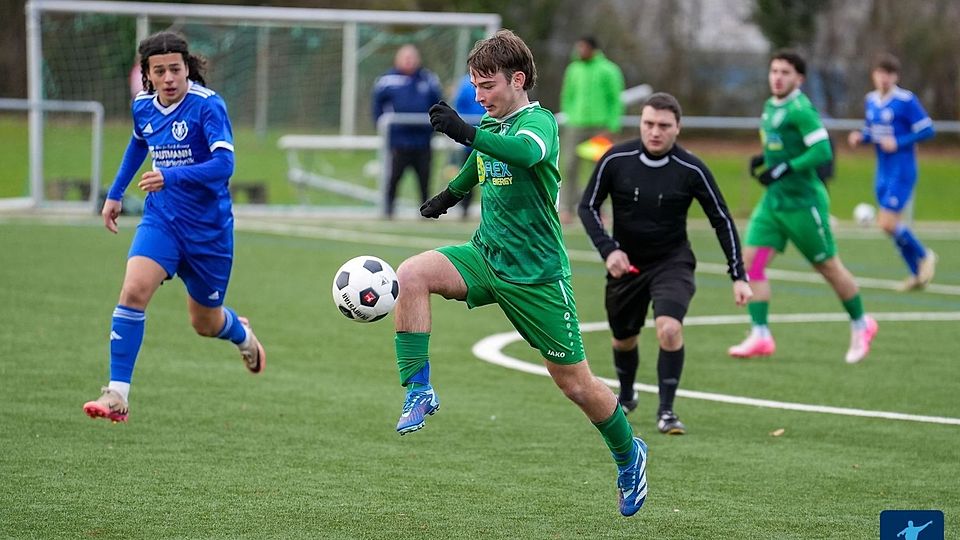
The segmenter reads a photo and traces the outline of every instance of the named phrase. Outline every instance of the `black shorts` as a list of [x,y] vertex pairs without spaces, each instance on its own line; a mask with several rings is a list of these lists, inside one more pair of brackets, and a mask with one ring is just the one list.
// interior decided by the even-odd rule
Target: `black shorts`
[[664,259],[642,267],[639,274],[628,274],[618,279],[607,276],[605,303],[609,324],[614,338],[621,340],[637,335],[644,324],[650,302],[653,301],[654,316],[669,316],[682,322],[696,289],[694,274],[696,262],[693,252],[686,247],[678,252]]

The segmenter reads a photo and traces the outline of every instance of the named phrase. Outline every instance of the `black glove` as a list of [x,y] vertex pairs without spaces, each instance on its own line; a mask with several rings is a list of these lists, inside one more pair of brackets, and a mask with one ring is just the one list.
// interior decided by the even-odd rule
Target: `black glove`
[[429,108],[429,114],[430,122],[434,130],[446,135],[455,141],[463,145],[472,145],[476,132],[476,128],[463,121],[457,112],[443,101],[441,101]]
[[749,173],[752,178],[757,178],[759,174],[759,170],[764,164],[764,157],[761,153],[752,157],[751,158],[749,164]]
[[449,208],[455,205],[464,198],[456,195],[447,188],[442,191],[421,205],[420,212],[423,217],[437,219],[441,215],[445,214]]
[[768,186],[790,172],[792,169],[788,162],[784,162],[780,164],[765,170],[758,177],[759,182],[765,186]]

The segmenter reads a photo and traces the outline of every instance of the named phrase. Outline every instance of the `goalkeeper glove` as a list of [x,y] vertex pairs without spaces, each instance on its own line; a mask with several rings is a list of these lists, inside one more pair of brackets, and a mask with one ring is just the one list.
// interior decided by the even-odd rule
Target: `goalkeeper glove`
[[768,186],[790,172],[792,169],[788,162],[783,162],[783,163],[767,169],[760,174],[758,178],[759,182],[765,186]]
[[457,112],[443,101],[441,101],[429,108],[429,114],[430,122],[434,130],[444,134],[460,144],[469,146],[472,145],[476,132],[476,128],[463,121]]
[[455,205],[462,200],[463,196],[458,196],[447,188],[424,203],[420,208],[420,212],[423,217],[437,219],[441,215],[445,214],[449,208]]

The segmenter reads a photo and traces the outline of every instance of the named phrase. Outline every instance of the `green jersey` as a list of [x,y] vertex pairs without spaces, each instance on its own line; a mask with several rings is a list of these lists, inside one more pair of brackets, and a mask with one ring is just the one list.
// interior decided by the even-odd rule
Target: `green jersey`
[[450,183],[449,187],[454,194],[462,195],[475,185],[480,184],[482,209],[480,224],[472,240],[496,274],[506,281],[521,284],[540,284],[571,276],[570,265],[564,244],[557,209],[560,178],[558,167],[559,144],[557,123],[552,112],[533,102],[499,121],[487,115],[482,118],[473,143],[473,151],[458,175]]
[[774,167],[785,162],[789,163],[792,171],[769,185],[762,202],[775,210],[790,210],[809,207],[816,204],[819,196],[826,196],[826,190],[816,173],[816,167],[833,159],[827,132],[822,123],[818,113],[806,95],[797,89],[783,99],[771,97],[765,104],[761,120],[760,136],[763,147],[764,160],[767,167]]

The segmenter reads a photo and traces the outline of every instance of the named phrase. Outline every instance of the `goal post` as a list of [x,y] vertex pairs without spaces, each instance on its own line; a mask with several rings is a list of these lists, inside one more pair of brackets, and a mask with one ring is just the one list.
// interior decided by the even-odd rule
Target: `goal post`
[[[102,104],[95,101],[71,101],[43,100],[36,102],[22,99],[0,98],[0,111],[25,111],[30,115],[37,114],[46,117],[51,113],[71,113],[88,114],[92,117],[89,135],[89,153],[90,164],[89,177],[72,178],[70,186],[62,185],[62,189],[75,188],[81,195],[78,201],[64,201],[62,196],[48,199],[42,177],[44,152],[30,151],[28,171],[36,170],[39,174],[29,174],[27,192],[21,197],[0,198],[0,208],[22,208],[26,206],[38,207],[52,205],[67,209],[79,207],[96,210],[101,181],[104,111]],[[30,132],[28,148],[44,147],[43,134],[40,130]],[[87,133],[85,128],[79,128],[75,133]]]
[[[266,170],[265,161],[285,163],[275,141],[280,135],[302,133],[358,137],[377,134],[370,110],[370,93],[377,78],[392,66],[393,56],[400,44],[415,43],[420,49],[424,65],[437,74],[446,86],[462,75],[472,43],[500,29],[501,17],[495,14],[356,10],[85,0],[28,0],[25,5],[27,24],[28,103],[39,105],[28,110],[31,196],[44,187],[44,129],[52,129],[40,103],[47,101],[96,101],[102,105],[105,124],[104,150],[107,169],[117,163],[130,134],[131,86],[139,81],[139,68],[135,59],[137,42],[148,35],[164,29],[184,33],[193,51],[209,60],[205,79],[227,104],[238,144],[238,164],[233,178],[243,181],[271,181],[286,174],[286,167]],[[280,204],[289,204],[289,193],[279,193]],[[290,188],[271,185],[271,193]],[[249,167],[243,155],[258,163]]]

